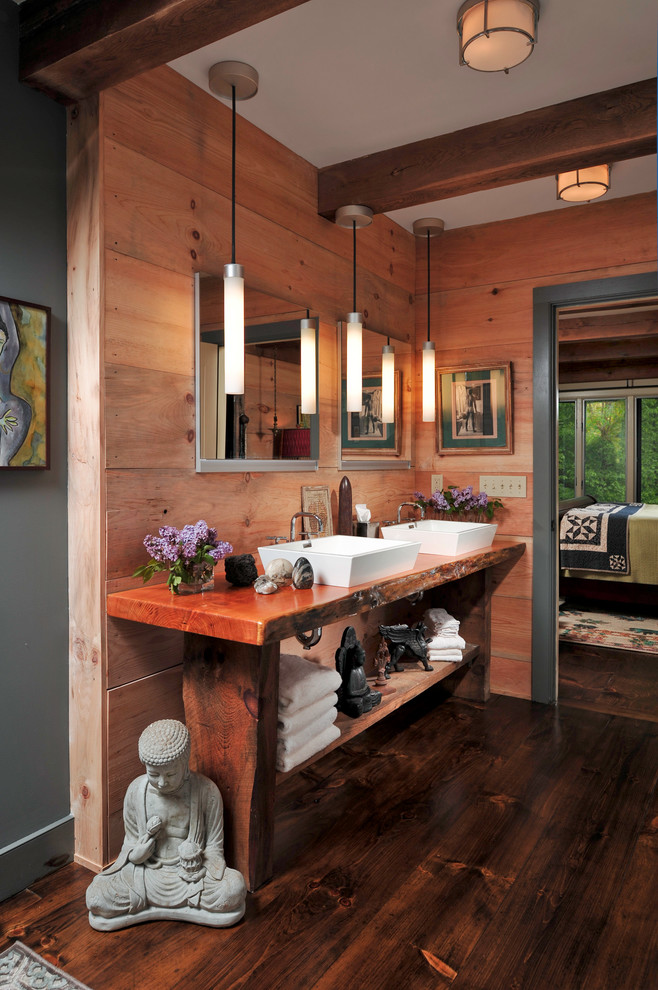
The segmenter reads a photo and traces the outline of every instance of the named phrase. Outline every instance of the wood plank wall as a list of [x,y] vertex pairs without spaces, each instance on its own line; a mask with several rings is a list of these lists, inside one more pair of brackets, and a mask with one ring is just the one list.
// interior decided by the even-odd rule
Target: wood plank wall
[[[320,457],[318,474],[259,473],[195,474],[193,274],[198,271],[220,274],[230,251],[230,109],[164,66],[102,93],[97,105],[70,110],[70,319],[71,457],[72,799],[77,821],[77,858],[96,870],[115,857],[121,838],[121,800],[128,782],[142,770],[135,753],[138,734],[154,718],[182,717],[179,634],[106,619],[105,594],[134,585],[133,570],[147,558],[141,540],[164,524],[182,525],[206,517],[239,552],[251,551],[273,531],[287,532],[291,514],[299,508],[301,484],[328,484],[336,513],[339,468],[337,322],[351,309],[352,249],[351,234],[316,215],[317,170],[240,118],[237,149],[237,255],[252,290],[283,299],[286,307],[320,314]],[[528,479],[528,498],[504,509],[500,532],[528,541],[532,533],[531,306],[533,285],[647,269],[655,265],[654,210],[650,198],[637,197],[629,203],[585,207],[527,220],[447,232],[433,255],[434,313],[440,364],[513,360],[515,452],[504,459],[437,456],[432,429],[415,419],[416,471],[350,471],[354,502],[367,502],[376,518],[391,518],[399,502],[429,485],[430,472],[443,472],[446,483],[466,484],[483,472],[524,473]],[[357,285],[368,324],[419,348],[424,337],[424,260],[413,236],[380,215],[359,234]],[[529,696],[531,548],[511,574],[498,574],[493,614],[494,690]],[[339,632],[331,629],[313,652],[332,659]]]
[[[121,839],[121,805],[126,786],[142,769],[135,752],[139,732],[157,717],[182,717],[180,635],[105,618],[105,594],[135,584],[132,571],[147,558],[141,540],[163,525],[209,520],[238,552],[252,551],[273,532],[287,533],[292,513],[299,510],[302,484],[328,484],[335,503],[343,471],[339,468],[337,323],[352,307],[352,235],[316,215],[316,169],[240,118],[238,122],[236,256],[245,267],[248,289],[284,300],[285,308],[320,314],[320,468],[317,474],[239,472],[212,476],[195,473],[193,275],[198,270],[220,275],[230,252],[230,109],[164,66],[100,95],[100,113],[72,111],[69,174],[73,192],[70,226],[81,248],[71,254],[71,285],[79,303],[70,324],[72,381],[82,380],[92,436],[72,417],[72,476],[81,479],[82,492],[72,503],[72,627],[75,631],[72,698],[74,806],[78,820],[77,859],[97,869],[114,857]],[[359,234],[358,283],[368,320],[400,340],[414,343],[414,236],[380,216]],[[413,470],[350,472],[355,501],[367,501],[376,516],[388,518],[413,490]],[[86,244],[98,241],[98,265],[91,270],[79,266]],[[86,579],[97,583],[92,594],[78,594]],[[99,354],[87,353],[85,344],[100,346]],[[78,448],[85,459],[77,466]]]
[[[507,361],[512,361],[514,451],[510,454],[437,454],[433,427],[416,419],[415,442],[416,483],[419,490],[429,492],[431,473],[443,473],[444,486],[473,484],[478,489],[481,474],[526,475],[527,497],[504,499],[504,509],[497,513],[498,534],[527,541],[527,552],[510,574],[496,573],[492,612],[492,691],[528,698],[531,684],[532,508],[533,489],[532,384],[533,289],[538,286],[589,280],[647,271],[656,269],[656,194],[643,194],[632,197],[576,206],[524,218],[447,231],[431,243],[431,307],[432,335],[437,347],[437,367],[485,367]],[[421,240],[417,247],[417,303],[416,346],[419,350],[426,335],[426,246]]]

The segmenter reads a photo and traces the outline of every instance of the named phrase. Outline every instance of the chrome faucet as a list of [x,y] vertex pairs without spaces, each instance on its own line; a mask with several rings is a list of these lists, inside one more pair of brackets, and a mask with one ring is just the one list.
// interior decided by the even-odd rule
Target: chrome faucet
[[404,506],[408,506],[420,510],[420,519],[424,519],[425,513],[424,507],[419,505],[414,502],[403,502],[398,506],[397,513],[397,523],[399,524],[401,521],[401,511]]
[[[290,542],[295,541],[295,523],[298,518],[307,517],[315,519],[317,523],[318,527],[316,535],[323,532],[323,523],[321,518],[316,513],[305,511],[295,512],[291,518],[290,529]],[[302,531],[302,535],[310,536],[311,534],[306,531]]]

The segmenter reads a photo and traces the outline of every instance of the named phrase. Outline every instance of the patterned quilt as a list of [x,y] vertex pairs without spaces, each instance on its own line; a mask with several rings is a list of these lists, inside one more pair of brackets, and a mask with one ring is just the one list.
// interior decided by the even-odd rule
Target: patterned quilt
[[562,519],[560,526],[560,566],[564,568],[593,570],[601,572],[624,574],[630,573],[630,564],[628,550],[628,519],[641,508],[644,503],[596,503],[583,508],[569,510]]

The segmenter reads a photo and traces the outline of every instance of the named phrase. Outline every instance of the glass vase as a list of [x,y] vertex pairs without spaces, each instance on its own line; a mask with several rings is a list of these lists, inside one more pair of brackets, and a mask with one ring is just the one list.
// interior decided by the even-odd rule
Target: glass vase
[[207,564],[194,565],[189,575],[189,580],[183,579],[178,586],[178,595],[188,595],[201,593],[207,591],[213,590],[214,586],[214,567]]

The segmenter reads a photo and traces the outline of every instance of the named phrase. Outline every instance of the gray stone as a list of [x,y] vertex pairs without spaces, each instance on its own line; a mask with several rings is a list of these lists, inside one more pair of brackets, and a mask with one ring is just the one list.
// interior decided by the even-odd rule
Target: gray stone
[[272,581],[265,575],[261,575],[256,580],[253,586],[256,593],[267,595],[275,593],[278,591],[278,585]]
[[294,587],[298,589],[308,589],[312,587],[314,583],[314,574],[312,566],[306,557],[299,557],[294,564],[292,572],[292,582]]
[[176,920],[224,928],[238,922],[245,912],[246,886],[242,873],[226,866],[223,847],[224,826],[221,794],[212,780],[189,769],[190,736],[186,726],[176,720],[167,719],[150,724],[139,738],[139,756],[147,772],[129,784],[124,803],[124,842],[117,861],[94,878],[86,893],[90,925],[98,931],[111,931],[151,920]]
[[292,582],[292,565],[286,558],[275,558],[265,567],[265,576],[276,584],[281,587],[290,585]]

